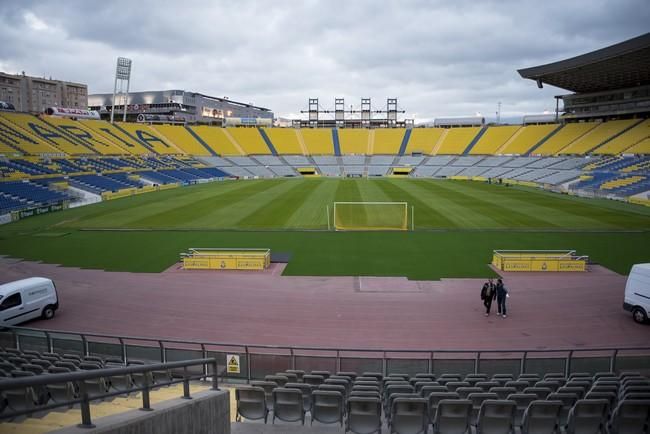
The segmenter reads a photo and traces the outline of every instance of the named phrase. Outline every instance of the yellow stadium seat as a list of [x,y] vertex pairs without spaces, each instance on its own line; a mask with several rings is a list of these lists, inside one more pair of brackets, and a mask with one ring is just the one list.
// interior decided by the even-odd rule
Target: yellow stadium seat
[[80,122],[72,119],[51,116],[46,118],[47,122],[61,129],[83,141],[93,148],[98,153],[104,155],[115,155],[126,154],[125,150],[112,141],[107,139]]
[[503,152],[496,152],[500,148],[516,134],[521,127],[519,126],[493,126],[488,128],[485,132],[475,144],[470,151],[469,154],[474,155],[491,155]]
[[271,154],[271,150],[267,145],[257,128],[239,127],[227,127],[226,130],[244,151],[247,155],[260,155]]
[[626,150],[626,153],[637,154],[650,154],[650,138],[645,138],[647,139],[642,140]]
[[204,156],[208,156],[212,155],[184,126],[174,125],[151,125],[162,138],[171,143],[188,155]]
[[309,155],[334,155],[334,147],[332,137],[332,130],[328,128],[329,129],[302,129],[298,132],[302,137]]
[[[31,114],[4,112],[3,117],[24,131],[26,131],[43,142],[53,145],[53,149],[58,149],[58,152],[63,152],[72,155],[92,155],[96,152],[88,145],[77,139],[70,136],[66,132],[62,131]],[[48,151],[52,153],[57,151]]]
[[626,186],[631,185],[637,183],[646,179],[645,176],[631,176],[624,178],[619,178],[605,182],[605,183],[601,184],[600,189],[603,190],[609,190]]
[[633,125],[638,120],[629,119],[627,120],[617,120],[604,122],[599,124],[593,129],[574,141],[569,145],[559,151],[558,154],[563,155],[573,154],[582,155],[589,152],[606,140],[610,138]]
[[213,150],[220,155],[225,156],[241,156],[246,154],[243,150],[226,131],[224,128],[221,128],[209,126],[191,126],[190,129],[195,133]]
[[553,155],[574,141],[586,134],[599,124],[592,122],[585,122],[583,123],[570,123],[566,124],[555,134],[551,137],[538,148],[533,151],[533,154],[544,156]]
[[458,128],[450,128],[445,137],[443,137],[438,150],[434,149],[435,154],[440,155],[459,155],[463,153],[468,146],[470,142],[474,139],[481,129],[480,127],[460,127]]
[[60,150],[50,145],[14,124],[0,114],[0,143],[2,146],[0,152],[5,153],[7,155],[13,154],[17,152],[34,155],[60,153]]
[[650,137],[650,119],[646,119],[646,120],[635,126],[617,137],[597,148],[594,152],[594,154],[605,155],[603,154],[611,155],[615,155],[623,153],[630,148],[631,148],[636,144],[645,139]]
[[134,137],[133,137],[106,121],[100,120],[81,120],[80,122],[86,126],[91,130],[99,134],[107,140],[112,142],[118,145],[128,153],[136,155],[152,154],[152,151],[148,149]]
[[364,128],[362,129],[338,129],[340,149],[342,155],[349,154],[365,154],[369,153],[369,130]]
[[157,134],[155,130],[151,128],[147,125],[134,123],[124,123],[120,122],[115,124],[127,132],[132,136],[143,142],[154,152],[160,154],[178,154],[183,153],[177,148],[171,144],[170,144]]
[[373,149],[373,154],[386,154],[393,155],[398,154],[403,139],[406,132],[405,128],[388,128],[386,129],[375,129],[375,133]]
[[303,150],[297,136],[296,129],[292,128],[263,128],[263,129],[279,154],[295,155],[304,154]]
[[432,154],[434,148],[439,142],[443,136],[449,130],[441,128],[413,128],[404,154],[420,153],[427,154]]
[[495,152],[498,154],[502,154],[513,155],[511,154],[522,155],[528,153],[533,147],[559,127],[559,124],[548,124],[544,125],[529,125],[523,127],[500,148]]

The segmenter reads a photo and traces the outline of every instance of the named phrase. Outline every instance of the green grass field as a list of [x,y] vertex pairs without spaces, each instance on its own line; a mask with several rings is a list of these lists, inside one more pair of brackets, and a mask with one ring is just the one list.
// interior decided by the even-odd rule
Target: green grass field
[[[265,247],[292,254],[285,275],[390,275],[421,279],[489,276],[493,273],[487,266],[493,249],[575,249],[616,271],[626,274],[633,263],[650,261],[650,209],[612,201],[583,199],[531,189],[500,186],[473,182],[382,178],[378,179],[287,179],[218,182],[142,195],[26,219],[0,228],[0,254],[73,266],[128,271],[159,272],[177,262],[179,253],[190,247]],[[383,201],[405,202],[414,207],[415,232],[328,232],[326,207],[337,201]]]

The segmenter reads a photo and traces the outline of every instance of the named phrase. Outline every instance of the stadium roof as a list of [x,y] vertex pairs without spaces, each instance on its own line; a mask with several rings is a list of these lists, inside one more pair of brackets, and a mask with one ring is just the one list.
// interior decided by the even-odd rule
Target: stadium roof
[[578,93],[595,92],[627,88],[650,84],[650,32],[640,36],[610,46],[568,59],[544,65],[517,70],[523,78],[537,81],[539,86],[544,83]]

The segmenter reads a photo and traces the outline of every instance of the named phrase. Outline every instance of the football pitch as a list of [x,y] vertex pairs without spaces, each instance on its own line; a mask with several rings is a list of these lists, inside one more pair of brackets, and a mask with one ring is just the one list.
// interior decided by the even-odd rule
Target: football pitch
[[[620,273],[627,273],[633,263],[650,261],[650,209],[607,200],[584,199],[527,188],[463,181],[420,179],[299,179],[223,181],[141,195],[30,218],[0,227],[0,254],[72,266],[121,271],[160,272],[177,262],[179,253],[190,247],[262,247],[291,256],[285,275],[355,275],[404,276],[414,279],[437,279],[443,277],[484,277],[494,274],[487,266],[493,249],[573,249]],[[328,206],[331,212],[334,202],[408,202],[408,226],[414,225],[416,231],[366,232],[328,232]],[[372,220],[374,211],[367,208],[358,210],[358,221]]]

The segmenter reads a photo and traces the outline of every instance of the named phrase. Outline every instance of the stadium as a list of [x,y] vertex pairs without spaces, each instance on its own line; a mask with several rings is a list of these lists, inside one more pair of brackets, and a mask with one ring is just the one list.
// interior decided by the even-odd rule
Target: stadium
[[[87,106],[26,108],[0,91],[0,176],[0,284],[38,276],[53,280],[58,300],[51,313],[0,297],[0,386],[0,433],[332,433],[515,433],[647,433],[650,422],[650,345],[647,312],[637,305],[623,311],[623,293],[632,265],[650,262],[650,32],[600,49],[517,72],[534,87],[554,86],[570,93],[557,97],[557,112],[523,117],[522,124],[489,122],[483,116],[445,117],[422,125],[403,118],[396,98],[387,98],[385,109],[372,110],[370,98],[362,98],[359,110],[350,109],[337,97],[334,110],[322,109],[318,98],[310,98],[306,116],[281,127],[265,107],[183,90],[125,93],[118,81],[130,81],[131,60],[118,60],[114,93],[88,95]],[[508,316],[488,315],[478,294],[486,279],[503,279],[508,289]],[[83,85],[42,79],[28,86],[58,86],[83,95]],[[9,320],[31,313],[35,319],[17,326]],[[25,78],[4,74],[0,86]]]

